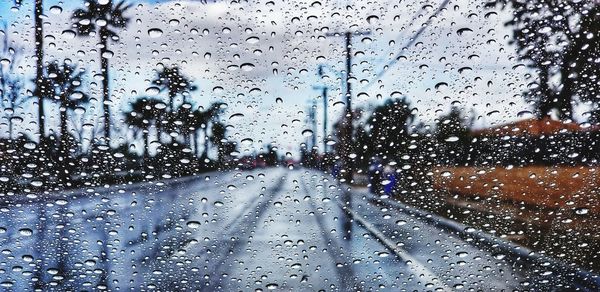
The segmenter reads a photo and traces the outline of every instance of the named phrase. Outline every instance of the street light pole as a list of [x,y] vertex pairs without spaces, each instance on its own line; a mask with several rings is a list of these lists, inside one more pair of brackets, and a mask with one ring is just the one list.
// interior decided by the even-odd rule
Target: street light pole
[[311,125],[311,129],[312,133],[311,138],[311,148],[310,146],[311,151],[317,147],[317,127],[316,114],[317,104],[316,100],[313,100],[309,110],[309,117]]
[[327,93],[328,89],[325,85],[322,89],[323,107],[323,152],[327,154],[327,119],[328,121],[327,112],[328,100]]

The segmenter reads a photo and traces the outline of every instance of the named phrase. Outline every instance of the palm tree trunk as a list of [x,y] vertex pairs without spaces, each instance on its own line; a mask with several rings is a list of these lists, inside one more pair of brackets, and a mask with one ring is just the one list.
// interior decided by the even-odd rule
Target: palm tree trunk
[[199,153],[198,133],[197,129],[196,128],[195,130],[194,128],[192,136],[193,134],[194,149],[195,157],[198,157]]
[[223,164],[222,163],[224,159],[224,147],[223,143],[219,142],[217,146],[217,160],[219,164]]
[[9,136],[9,140],[12,140],[13,138],[13,119],[12,121],[13,116],[12,115],[8,117]]
[[[61,151],[67,151],[66,147],[67,145],[68,136],[67,129],[67,112],[65,104],[61,104],[60,109],[60,137]],[[65,154],[66,156],[66,153],[62,153]]]
[[169,109],[171,113],[174,113],[175,111],[174,105],[174,101],[176,94],[174,92],[170,91],[169,92]]
[[144,142],[144,146],[143,157],[145,158],[149,156],[149,134],[148,129],[143,129],[142,132]]
[[[184,129],[184,142],[187,147],[191,149],[191,134],[189,128],[185,128],[187,129]],[[185,127],[185,124],[184,125]]]
[[103,96],[103,106],[104,126],[104,130],[105,138],[106,142],[110,141],[111,132],[110,129],[111,125],[110,120],[110,110],[109,105],[110,101],[109,90],[109,66],[108,59],[104,57],[104,53],[107,51],[108,37],[108,32],[106,28],[102,27],[99,34],[100,35],[101,49],[100,47],[101,69],[101,73],[103,76],[102,84]]
[[162,145],[162,140],[161,135],[162,137],[162,133],[161,129],[162,125],[158,125],[159,122],[160,124],[160,121],[155,124],[157,139],[158,143]]
[[[63,162],[58,168],[59,173],[58,178],[62,181],[66,181],[69,177],[67,164],[66,160],[68,160],[69,154],[68,144],[67,121],[67,108],[65,103],[61,103],[59,107],[60,114],[59,115],[59,132],[60,138],[58,148],[58,153],[60,158],[62,156]],[[63,100],[67,97],[61,97],[61,100]]]
[[169,91],[169,112],[167,112],[167,122],[168,120],[167,126],[168,132],[170,139],[170,144],[174,144],[176,140],[175,137],[171,136],[171,131],[176,129],[174,128],[173,128],[171,123],[176,119],[175,116],[174,100],[176,95],[173,91]]
[[34,15],[35,43],[36,69],[36,94],[38,98],[38,130],[40,137],[40,142],[44,139],[45,135],[45,127],[44,100],[41,95],[40,88],[40,84],[43,77],[43,58],[44,54],[43,49],[43,21],[41,17],[43,13],[43,0],[35,0]]
[[204,130],[204,136],[203,134],[204,142],[204,146],[203,153],[201,157],[204,159],[208,158],[208,149],[209,145],[208,132],[208,127],[204,127],[203,132]]

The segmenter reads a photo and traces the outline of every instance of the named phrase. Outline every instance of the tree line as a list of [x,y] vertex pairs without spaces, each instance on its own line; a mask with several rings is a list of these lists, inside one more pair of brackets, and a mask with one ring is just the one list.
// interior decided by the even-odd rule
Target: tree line
[[[15,191],[25,185],[36,187],[43,184],[61,188],[75,184],[75,177],[91,179],[98,182],[119,179],[115,174],[120,174],[130,180],[135,176],[149,179],[159,174],[166,173],[168,177],[187,174],[226,166],[232,152],[236,152],[236,143],[227,140],[227,126],[221,122],[221,115],[226,107],[225,103],[215,102],[205,107],[196,106],[191,97],[198,87],[175,65],[162,67],[151,81],[158,93],[167,93],[166,103],[159,95],[134,97],[128,104],[128,109],[119,117],[111,112],[111,89],[110,44],[119,40],[119,34],[131,21],[128,13],[133,4],[128,4],[124,1],[85,1],[83,7],[73,11],[71,29],[80,37],[96,37],[99,50],[101,89],[100,99],[91,96],[84,88],[83,81],[86,77],[86,70],[70,59],[58,60],[45,60],[42,18],[44,6],[42,0],[33,0],[36,68],[32,91],[26,90],[25,83],[26,77],[20,64],[26,51],[11,44],[7,26],[3,26],[3,36],[0,52],[0,92],[1,104],[8,131],[5,138],[0,140],[2,191]],[[24,121],[24,114],[37,117],[37,135],[29,136],[22,132],[15,133],[15,123]],[[54,115],[58,120],[56,129],[49,131],[48,117],[48,104],[53,104]],[[116,122],[126,127],[124,144],[122,138],[115,139],[116,134],[112,127]],[[89,138],[89,147],[84,151],[84,129],[94,129]],[[94,120],[92,124],[77,120],[75,114],[86,114]],[[96,118],[94,99],[101,103],[100,116]],[[16,6],[26,5],[20,1],[14,1]],[[142,149],[136,149],[136,144],[143,144]],[[36,112],[26,113],[26,109],[31,109]],[[178,96],[183,102],[177,104]],[[211,153],[216,153],[216,157],[211,158]]]

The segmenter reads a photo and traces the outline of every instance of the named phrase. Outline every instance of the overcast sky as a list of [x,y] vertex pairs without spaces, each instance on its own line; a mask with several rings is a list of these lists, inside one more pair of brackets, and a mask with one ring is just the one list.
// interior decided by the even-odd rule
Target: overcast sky
[[[201,88],[191,96],[196,106],[203,106],[216,101],[225,101],[229,107],[223,118],[231,126],[228,134],[234,141],[252,137],[256,147],[273,141],[283,149],[294,151],[304,138],[300,132],[308,127],[305,123],[307,104],[320,93],[313,89],[313,85],[324,83],[331,87],[330,102],[330,126],[341,113],[342,103],[339,71],[344,70],[343,41],[342,37],[326,37],[326,33],[338,31],[370,31],[370,36],[353,38],[354,64],[354,98],[356,107],[368,108],[382,102],[396,92],[407,96],[417,109],[420,121],[430,123],[454,103],[476,111],[482,117],[476,122],[478,127],[515,120],[518,113],[528,109],[520,94],[532,80],[525,78],[529,71],[517,59],[514,48],[507,44],[512,32],[502,24],[510,15],[510,11],[487,10],[481,7],[481,1],[453,0],[431,22],[417,41],[409,47],[403,47],[443,1],[266,1],[203,3],[197,1],[137,1],[128,14],[132,20],[129,26],[120,33],[121,39],[109,45],[115,55],[110,59],[113,120],[118,121],[134,97],[148,94],[151,80],[162,66],[176,65]],[[59,1],[45,0],[45,60],[69,58],[87,69],[86,89],[99,99],[99,66],[96,37],[74,37],[70,32],[72,10],[83,5],[84,1]],[[22,46],[30,57],[33,52],[32,1],[25,1],[19,10],[12,9],[12,1],[0,0],[0,18],[8,24],[8,31],[14,46]],[[398,54],[403,55],[379,80],[374,77]],[[33,60],[29,57],[22,62],[24,74],[33,76]],[[325,80],[318,80],[315,70],[320,63],[327,66]],[[21,127],[34,129],[32,115]],[[148,33],[152,29],[159,29],[162,33]],[[98,117],[87,116],[88,122]]]

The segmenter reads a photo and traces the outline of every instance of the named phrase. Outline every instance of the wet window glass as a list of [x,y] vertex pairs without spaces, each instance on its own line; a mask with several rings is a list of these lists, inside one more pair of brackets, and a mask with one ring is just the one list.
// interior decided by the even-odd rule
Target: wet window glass
[[227,1],[125,0],[0,0],[0,287],[5,291],[444,291],[600,291],[600,59],[600,2],[593,0],[378,1],[326,0],[295,1],[265,0]]

